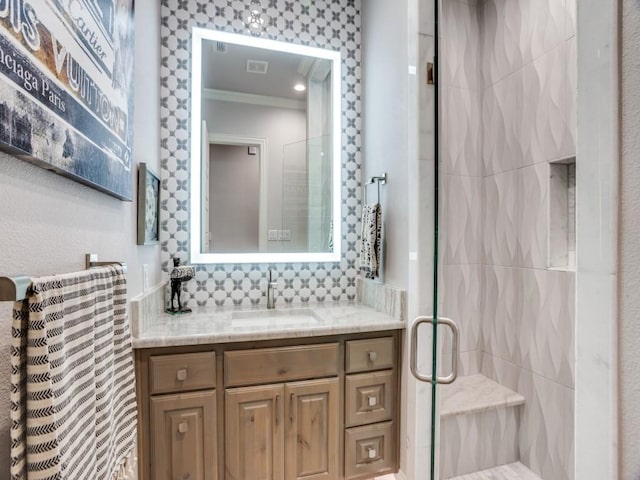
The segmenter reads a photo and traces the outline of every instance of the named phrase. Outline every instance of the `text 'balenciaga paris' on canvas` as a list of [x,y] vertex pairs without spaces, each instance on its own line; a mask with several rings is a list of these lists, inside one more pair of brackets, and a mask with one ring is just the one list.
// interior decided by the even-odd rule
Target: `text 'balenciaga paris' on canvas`
[[133,0],[0,0],[0,146],[16,155],[123,199],[132,199],[133,97],[134,62]]

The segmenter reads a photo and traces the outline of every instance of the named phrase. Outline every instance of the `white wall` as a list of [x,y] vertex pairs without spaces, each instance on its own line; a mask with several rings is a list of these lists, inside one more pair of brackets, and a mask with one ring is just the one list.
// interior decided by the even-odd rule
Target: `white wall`
[[305,111],[301,110],[250,105],[216,101],[203,101],[202,113],[210,134],[228,134],[268,139],[266,164],[268,170],[267,229],[280,229],[282,224],[282,209],[283,145],[306,140],[306,120]]
[[[160,246],[136,246],[136,203],[122,202],[104,194],[5,154],[0,153],[0,269],[1,276],[24,274],[36,276],[84,269],[84,253],[97,252],[102,260],[125,260],[128,264],[128,292],[130,298],[142,292],[142,264],[149,264],[152,285],[160,281],[159,256]],[[136,86],[134,156],[136,162],[146,162],[159,173],[159,34],[159,3],[154,0],[137,0],[136,6]],[[0,303],[0,314],[0,410],[0,478],[9,478],[9,357],[11,304]]]
[[383,0],[367,0],[362,7],[362,52],[363,146],[362,151],[363,165],[363,197],[368,204],[377,201],[377,189],[375,185],[364,186],[367,178],[389,172],[388,183],[380,188],[383,223],[383,259],[380,278],[384,283],[403,289],[407,288],[408,280],[408,161],[407,133],[408,127],[408,80],[407,5],[406,0],[391,2]]
[[640,281],[640,180],[640,98],[640,87],[638,80],[640,73],[640,5],[637,1],[625,0],[622,4],[621,70],[622,142],[622,154],[620,176],[620,212],[619,293],[620,323],[619,327],[620,383],[620,431],[621,467],[620,478],[624,480],[636,480],[640,478],[640,348],[640,297],[637,292]]

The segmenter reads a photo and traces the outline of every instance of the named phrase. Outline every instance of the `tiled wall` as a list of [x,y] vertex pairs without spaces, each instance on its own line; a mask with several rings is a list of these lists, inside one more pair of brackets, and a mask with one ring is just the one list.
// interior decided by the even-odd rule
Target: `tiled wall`
[[[441,258],[440,262],[441,282],[440,297],[442,315],[452,318],[460,326],[460,367],[464,375],[478,373],[481,368],[482,349],[481,334],[483,268],[482,249],[482,208],[481,117],[481,60],[479,19],[477,6],[462,0],[442,1],[441,81],[443,85],[441,91],[441,173],[440,178],[442,194],[441,199],[440,232]],[[443,342],[446,355],[442,364],[442,371],[449,371],[450,340],[447,334]]]
[[[245,305],[264,303],[267,270],[271,269],[278,284],[278,302],[294,302],[335,301],[355,298],[357,224],[361,197],[360,176],[360,151],[361,145],[360,122],[361,101],[360,92],[360,0],[316,0],[312,2],[277,0],[261,0],[268,20],[265,34],[267,38],[341,51],[342,58],[342,138],[336,140],[342,142],[342,259],[339,263],[253,264],[197,265],[195,281],[187,282],[185,295],[190,306]],[[185,262],[189,256],[189,182],[190,54],[190,31],[193,25],[243,34],[246,30],[242,18],[248,2],[239,0],[161,0],[161,167],[162,187],[161,228],[163,269],[167,271],[171,258],[177,255]]]
[[575,0],[489,0],[474,2],[451,0],[443,2],[442,109],[442,163],[444,174],[442,201],[442,314],[456,320],[461,326],[461,362],[463,374],[481,372],[525,396],[518,443],[521,461],[546,480],[573,480],[574,321],[575,273],[549,269],[549,163],[576,155],[576,73]]

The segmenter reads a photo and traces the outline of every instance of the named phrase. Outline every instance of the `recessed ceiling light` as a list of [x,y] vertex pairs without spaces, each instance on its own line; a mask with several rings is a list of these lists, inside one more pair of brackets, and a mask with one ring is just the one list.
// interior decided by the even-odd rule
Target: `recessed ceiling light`
[[301,92],[306,90],[306,86],[304,84],[300,83],[299,83],[294,86],[294,90]]

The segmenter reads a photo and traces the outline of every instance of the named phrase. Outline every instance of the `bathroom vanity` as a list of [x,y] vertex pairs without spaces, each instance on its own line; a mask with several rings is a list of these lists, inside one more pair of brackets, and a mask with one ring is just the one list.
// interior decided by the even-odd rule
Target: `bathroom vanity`
[[403,322],[364,306],[353,304],[339,304],[300,309],[237,311],[200,311],[185,317],[160,316],[135,335],[137,386],[140,421],[140,479],[241,480],[268,479],[366,479],[398,470],[399,446],[399,412],[401,332]]

